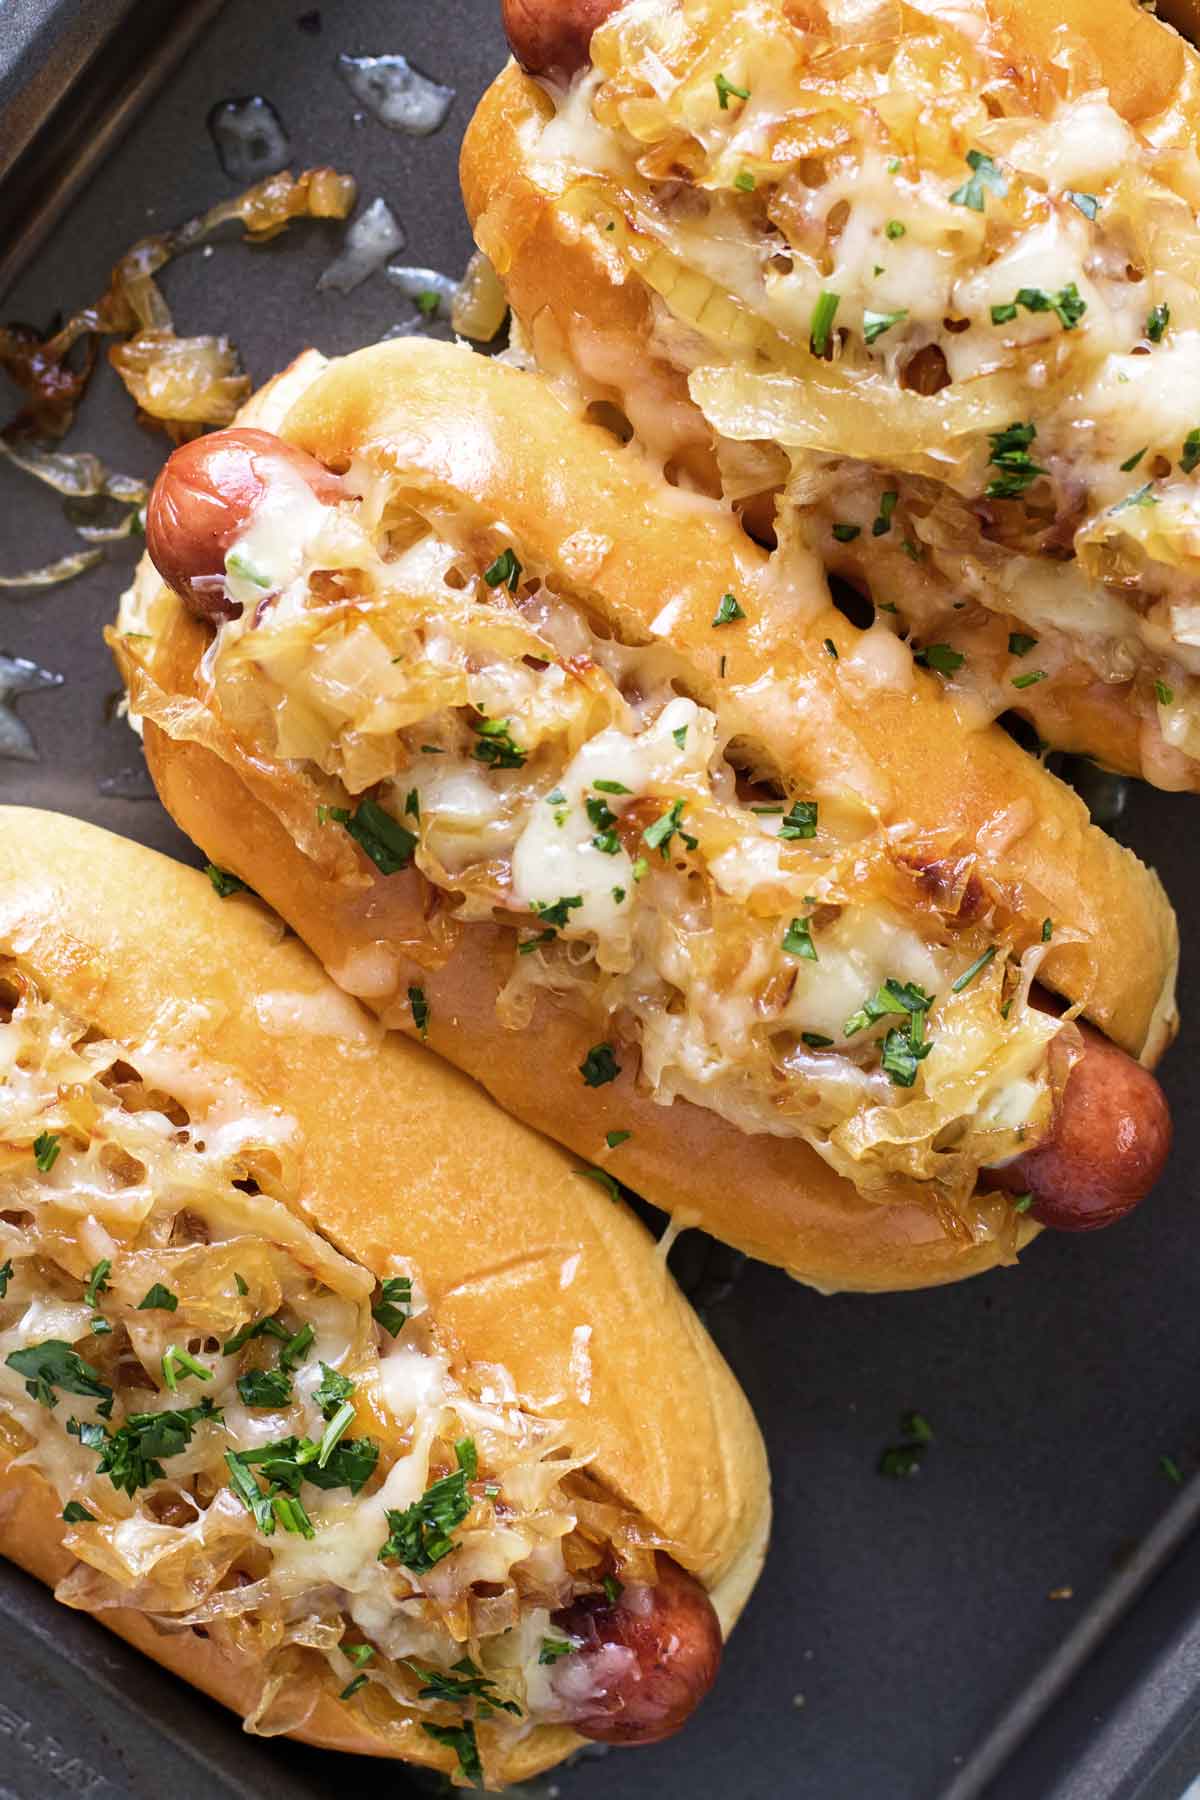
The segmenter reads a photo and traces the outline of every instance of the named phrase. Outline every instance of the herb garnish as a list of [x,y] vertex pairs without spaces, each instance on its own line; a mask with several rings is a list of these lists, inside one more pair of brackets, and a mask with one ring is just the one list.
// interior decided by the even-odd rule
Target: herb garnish
[[197,1425],[203,1422],[220,1423],[223,1413],[206,1398],[193,1408],[130,1414],[119,1429],[110,1433],[100,1426],[69,1419],[66,1429],[86,1447],[101,1452],[97,1473],[107,1474],[113,1486],[133,1497],[139,1488],[165,1476],[160,1459],[173,1457],[187,1448]]
[[866,344],[870,346],[883,334],[908,317],[908,309],[900,309],[890,313],[882,313],[864,309],[863,318],[863,333]]
[[427,1037],[430,1012],[430,1005],[421,986],[417,985],[408,987],[408,994],[414,1027],[422,1038]]
[[473,758],[493,768],[516,769],[524,766],[527,753],[516,744],[509,729],[510,721],[491,719],[481,715],[480,719],[473,722],[472,728],[479,736],[479,742],[473,747]]
[[494,588],[505,584],[511,593],[516,594],[522,573],[522,566],[513,549],[509,547],[499,554],[483,575],[488,586]]
[[412,1287],[411,1278],[404,1276],[385,1277],[380,1284],[382,1297],[372,1306],[372,1316],[393,1338],[398,1335],[411,1315],[412,1305]]
[[1028,451],[1038,435],[1033,422],[1015,422],[998,433],[989,434],[990,463],[1001,472],[990,480],[985,490],[985,497],[1007,499],[1019,497],[1038,476],[1046,474],[1046,470],[1034,462]]
[[970,178],[949,196],[950,203],[961,205],[980,213],[984,212],[985,200],[985,189],[1001,198],[1007,194],[1007,182],[992,158],[978,149],[972,149],[967,153],[966,160],[972,171]]
[[791,922],[781,941],[781,946],[785,953],[799,958],[816,962],[819,958],[811,936],[810,918],[795,917]]
[[113,1389],[102,1380],[98,1371],[77,1354],[68,1342],[52,1338],[10,1353],[4,1363],[24,1378],[27,1394],[51,1411],[59,1404],[55,1389],[98,1400],[97,1410],[104,1419],[111,1415],[114,1398]]
[[397,1561],[414,1573],[426,1573],[455,1548],[451,1533],[467,1517],[473,1502],[466,1488],[468,1476],[464,1465],[463,1449],[460,1445],[456,1450],[460,1467],[456,1472],[432,1484],[419,1499],[406,1509],[385,1512],[390,1534],[377,1556],[380,1561]]
[[998,953],[998,945],[991,945],[951,984],[951,993],[959,993],[966,989],[981,971],[986,968]]
[[730,96],[746,101],[750,96],[749,90],[738,87],[729,81],[723,72],[718,72],[714,79],[720,110],[728,110]]
[[810,330],[810,350],[814,356],[824,357],[829,349],[832,327],[840,302],[840,294],[825,289],[819,296],[812,315]]
[[733,594],[727,592],[722,599],[711,622],[712,627],[716,628],[745,618],[746,615]]
[[1160,343],[1170,322],[1170,308],[1168,303],[1162,302],[1153,307],[1147,317],[1145,333],[1152,343]]
[[162,1310],[175,1313],[179,1304],[178,1297],[162,1283],[156,1282],[151,1286],[138,1304],[137,1310]]
[[598,1087],[614,1081],[620,1072],[620,1068],[611,1045],[606,1042],[591,1047],[580,1066],[580,1072],[586,1085],[590,1087]]
[[330,820],[340,824],[384,875],[396,874],[408,866],[419,840],[416,835],[398,822],[373,801],[362,799],[353,813],[341,807],[318,807],[318,818],[323,822]]
[[47,1132],[43,1132],[35,1138],[33,1145],[36,1166],[41,1173],[49,1173],[60,1154],[61,1146],[58,1134]]
[[890,531],[893,514],[899,497],[896,490],[888,490],[881,494],[878,514],[872,524],[872,535],[876,537],[884,535]]

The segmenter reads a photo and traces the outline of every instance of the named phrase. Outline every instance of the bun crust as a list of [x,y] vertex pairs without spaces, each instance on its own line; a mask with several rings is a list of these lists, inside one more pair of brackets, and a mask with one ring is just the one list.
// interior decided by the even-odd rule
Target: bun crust
[[[137,1043],[186,1005],[188,1055],[219,1064],[265,1101],[282,1101],[301,1130],[304,1215],[345,1254],[379,1275],[395,1253],[413,1255],[452,1368],[471,1362],[503,1365],[527,1407],[568,1423],[577,1442],[596,1448],[591,1470],[599,1482],[677,1546],[672,1553],[707,1586],[728,1631],[761,1568],[769,1521],[769,1486],[764,1447],[745,1398],[639,1223],[586,1180],[558,1149],[495,1109],[462,1074],[347,1005],[312,956],[253,898],[220,899],[202,874],[73,819],[19,808],[0,808],[0,953],[16,954],[46,992],[114,1039]],[[0,1473],[0,1550],[46,1581],[56,1581],[71,1565],[49,1489],[28,1467]],[[104,1623],[235,1710],[245,1710],[246,1675],[240,1663],[192,1633],[164,1635],[140,1615],[104,1613]],[[323,1745],[448,1766],[448,1758],[418,1728],[374,1737],[355,1712],[329,1699],[297,1734]],[[565,1728],[542,1726],[519,1743],[501,1778],[516,1781],[552,1764],[580,1742]],[[256,996],[286,995],[305,1018],[346,1021],[341,1032],[265,1029],[255,1009]],[[590,1327],[591,1380],[581,1381],[571,1358],[579,1326]]]
[[[440,345],[391,343],[326,366],[304,359],[254,402],[248,415],[335,468],[359,454],[397,469],[468,529],[504,524],[547,567],[580,580],[571,550],[582,525],[605,549],[586,571],[588,602],[633,642],[646,642],[668,596],[673,623],[663,640],[677,643],[696,669],[696,699],[731,706],[744,691],[750,720],[763,667],[821,692],[826,703],[773,717],[788,758],[862,775],[889,824],[916,817],[951,822],[983,859],[1037,926],[1048,911],[1062,926],[1038,977],[1076,1002],[1119,1044],[1152,1063],[1173,1031],[1177,943],[1173,916],[1155,876],[1090,823],[1081,801],[996,729],[978,729],[924,676],[918,698],[880,694],[857,706],[819,646],[830,631],[844,644],[859,634],[827,602],[815,564],[804,569],[817,609],[803,639],[769,615],[769,559],[720,507],[665,490],[645,465],[566,412],[546,386],[503,366]],[[950,1236],[922,1200],[867,1203],[801,1141],[745,1135],[713,1113],[676,1100],[668,1111],[638,1093],[628,1072],[600,1090],[584,1089],[575,1075],[595,1028],[543,996],[526,1039],[499,1026],[494,1001],[512,955],[509,932],[473,924],[441,967],[428,970],[405,955],[421,894],[412,873],[382,877],[364,863],[340,879],[301,850],[284,820],[310,813],[313,796],[302,772],[243,754],[215,719],[192,706],[207,632],[143,564],[137,610],[155,619],[152,650],[136,656],[118,633],[109,637],[144,724],[148,760],[167,809],[210,856],[265,895],[344,982],[361,952],[391,954],[395,973],[368,1001],[389,1024],[411,1029],[408,983],[420,979],[430,1002],[429,1043],[478,1078],[506,1108],[595,1160],[609,1125],[634,1132],[621,1151],[624,1179],[651,1201],[822,1288],[874,1290],[932,1285],[1008,1261],[1037,1228],[1005,1209],[1008,1229]],[[746,597],[755,629],[712,649],[712,596],[731,589]],[[983,832],[997,817],[1017,820],[1015,834]],[[538,1044],[537,1074],[524,1065],[525,1042]],[[689,532],[686,562],[677,553],[681,519]],[[805,737],[817,712],[820,745]],[[680,516],[663,516],[664,492]]]

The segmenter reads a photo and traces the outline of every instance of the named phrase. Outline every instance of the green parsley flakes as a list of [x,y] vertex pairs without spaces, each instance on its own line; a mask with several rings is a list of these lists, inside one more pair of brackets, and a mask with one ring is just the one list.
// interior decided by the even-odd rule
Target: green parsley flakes
[[874,344],[878,338],[908,317],[908,310],[903,308],[889,313],[881,313],[864,308],[863,319],[863,334],[867,346]]
[[610,1083],[616,1079],[620,1072],[620,1066],[617,1060],[612,1046],[606,1041],[590,1048],[580,1066],[580,1072],[586,1085],[590,1087],[598,1087]]
[[840,294],[825,289],[819,296],[813,312],[810,327],[810,350],[814,356],[825,357],[830,347],[832,328],[840,302]]
[[500,553],[484,573],[484,580],[489,587],[507,586],[511,594],[516,593],[523,571],[523,567],[512,548],[508,547]]
[[739,87],[729,81],[723,72],[718,72],[714,78],[718,101],[721,110],[728,110],[730,97],[735,97],[744,101],[750,99],[750,93],[748,89]]
[[972,149],[967,153],[966,160],[973,173],[968,180],[949,195],[950,203],[964,206],[971,210],[982,213],[985,207],[985,190],[1002,199],[1008,192],[1007,181],[992,158],[978,149]]
[[786,954],[815,962],[819,960],[811,935],[811,920],[797,917],[792,919],[781,941],[781,947]]
[[745,613],[732,593],[727,593],[723,597],[711,622],[713,628],[720,627],[745,618]]

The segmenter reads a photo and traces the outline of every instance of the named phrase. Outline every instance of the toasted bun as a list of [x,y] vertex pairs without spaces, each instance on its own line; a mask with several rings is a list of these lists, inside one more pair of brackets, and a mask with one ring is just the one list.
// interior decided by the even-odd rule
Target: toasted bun
[[[816,614],[802,639],[768,608],[769,559],[719,506],[677,496],[604,433],[569,416],[546,386],[496,363],[440,345],[390,343],[324,367],[312,354],[256,399],[247,416],[337,467],[359,453],[386,461],[481,532],[501,520],[543,565],[579,580],[570,552],[582,521],[603,550],[586,572],[589,602],[633,641],[648,641],[669,597],[672,626],[656,633],[691,658],[701,703],[745,704],[747,721],[756,719],[756,682],[765,666],[822,700],[772,712],[772,756],[865,782],[886,823],[933,817],[974,846],[1038,925],[1047,911],[1079,937],[1057,932],[1040,977],[1082,1006],[1116,1042],[1152,1062],[1172,1032],[1176,937],[1173,916],[1155,876],[1091,824],[1080,800],[997,730],[977,729],[924,677],[919,700],[880,693],[858,703],[819,646],[831,631],[844,644],[858,634],[827,602],[813,567]],[[430,1001],[432,1046],[474,1075],[512,1112],[593,1159],[609,1126],[633,1131],[621,1152],[623,1178],[652,1202],[825,1289],[884,1289],[934,1285],[1010,1260],[1035,1229],[1029,1222],[950,1235],[920,1196],[883,1206],[865,1201],[800,1140],[745,1135],[713,1113],[677,1099],[668,1110],[638,1091],[629,1072],[600,1090],[583,1089],[575,1072],[593,1037],[587,1023],[543,995],[526,1039],[500,1026],[494,1002],[512,956],[509,932],[472,925],[441,968],[421,970],[404,955],[420,890],[412,873],[382,878],[368,866],[335,880],[299,847],[283,820],[312,812],[304,773],[244,754],[196,700],[198,665],[209,635],[143,563],[134,611],[155,623],[147,654],[113,633],[110,639],[144,723],[148,760],[167,809],[216,862],[237,872],[274,904],[340,979],[356,986],[355,964],[382,951],[394,971],[368,1000],[390,1024],[411,1026],[408,983],[421,980]],[[712,596],[732,589],[749,598],[755,629],[728,642],[722,679],[710,627]],[[537,1074],[526,1064],[525,1042],[537,1043]],[[681,520],[689,533],[686,559],[677,550]]]
[[[416,1261],[451,1366],[485,1362],[507,1368],[521,1401],[544,1416],[567,1422],[580,1443],[596,1446],[591,1474],[677,1547],[675,1556],[704,1582],[728,1631],[749,1594],[765,1554],[770,1495],[764,1447],[744,1396],[636,1219],[585,1179],[561,1151],[496,1109],[474,1085],[439,1059],[361,1016],[338,1032],[267,1032],[255,1011],[255,996],[287,995],[305,1018],[346,1021],[346,1002],[308,952],[253,898],[220,899],[202,874],[71,818],[0,807],[0,954],[15,955],[47,994],[115,1040],[135,1043],[151,1035],[170,1009],[188,1005],[188,1055],[218,1064],[264,1101],[282,1101],[301,1130],[303,1213],[341,1251],[378,1275],[397,1252]],[[6,1467],[0,1473],[0,1550],[44,1580],[55,1583],[71,1566],[54,1497],[31,1469]],[[165,1634],[139,1614],[104,1612],[103,1623],[238,1712],[245,1712],[248,1681],[242,1662],[192,1632]],[[412,1722],[375,1737],[353,1710],[328,1697],[296,1735],[314,1743],[448,1767],[454,1761]],[[488,1768],[499,1781],[521,1780],[558,1761],[580,1742],[565,1728],[542,1726]],[[571,1353],[580,1326],[590,1328],[591,1383],[580,1381]],[[577,1259],[569,1284],[561,1278],[566,1259]]]

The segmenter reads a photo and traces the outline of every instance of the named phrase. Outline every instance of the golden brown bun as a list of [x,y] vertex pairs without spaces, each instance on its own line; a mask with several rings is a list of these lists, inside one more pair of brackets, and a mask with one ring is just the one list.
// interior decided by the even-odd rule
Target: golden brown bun
[[[284,1103],[301,1128],[305,1216],[342,1251],[378,1275],[395,1253],[413,1256],[452,1365],[503,1364],[530,1409],[569,1423],[578,1442],[596,1447],[591,1473],[677,1546],[675,1556],[705,1582],[727,1631],[751,1591],[765,1552],[770,1500],[765,1448],[743,1394],[636,1219],[580,1175],[569,1157],[502,1113],[449,1065],[361,1016],[372,1050],[341,1036],[267,1033],[253,1010],[255,995],[336,993],[317,961],[253,898],[219,899],[203,874],[77,820],[27,809],[0,807],[0,954],[17,953],[46,993],[117,1040],[140,1040],[170,1002],[199,1002],[188,1048],[230,1069],[250,1091]],[[46,1581],[57,1581],[69,1566],[54,1498],[32,1471],[7,1469],[0,1476],[0,1550]],[[139,1615],[105,1612],[103,1622],[236,1711],[245,1711],[247,1683],[242,1664],[191,1633],[165,1635]],[[411,1722],[400,1735],[373,1736],[351,1710],[327,1698],[297,1735],[315,1743],[449,1767],[453,1760]],[[564,1727],[539,1727],[488,1771],[501,1781],[521,1780],[561,1759],[581,1741]],[[583,1390],[570,1370],[573,1332],[590,1325],[591,1384]],[[580,1257],[570,1285],[560,1282],[563,1261]]]
[[[886,824],[913,818],[952,824],[973,847],[984,825],[1016,806],[1023,830],[981,857],[1038,929],[1047,912],[1084,941],[1054,943],[1041,972],[1122,1046],[1152,1062],[1171,1035],[1177,942],[1173,917],[1155,876],[1091,824],[1080,800],[994,728],[975,729],[924,676],[918,699],[874,693],[867,705],[844,688],[820,641],[831,633],[846,646],[859,634],[819,596],[808,638],[797,639],[790,616],[772,615],[768,558],[721,508],[674,494],[639,460],[566,412],[543,383],[504,366],[440,345],[389,343],[326,367],[303,360],[246,415],[334,465],[357,453],[401,464],[406,480],[482,531],[501,519],[538,565],[562,572],[581,524],[607,548],[587,572],[588,603],[639,642],[670,597],[674,619],[665,637],[691,660],[700,703],[744,704],[748,732],[768,738],[776,766],[833,769],[869,784]],[[147,758],[167,809],[216,862],[237,872],[276,906],[335,973],[380,944],[396,957],[394,981],[369,1001],[389,1023],[411,1029],[408,983],[420,980],[430,1003],[432,1046],[474,1075],[510,1110],[594,1160],[610,1126],[633,1131],[621,1152],[621,1177],[652,1202],[825,1289],[888,1289],[938,1284],[1009,1260],[1036,1229],[1004,1207],[981,1220],[977,1236],[949,1236],[923,1199],[868,1204],[801,1141],[744,1134],[712,1113],[678,1100],[666,1110],[636,1090],[630,1070],[600,1090],[585,1089],[575,1074],[595,1029],[545,997],[526,1035],[500,1027],[493,1002],[511,961],[511,933],[472,925],[442,968],[419,969],[400,948],[413,940],[421,886],[413,872],[384,878],[365,865],[340,874],[308,858],[281,820],[312,808],[304,774],[243,753],[217,719],[188,714],[208,633],[143,564],[138,580],[156,631],[150,650],[110,638],[138,711],[153,711],[167,729],[146,721]],[[710,626],[714,593],[741,595],[754,625],[728,642],[723,680]],[[776,710],[762,732],[755,686],[765,666],[821,700]],[[689,534],[686,558],[678,553],[681,521]]]
[[[586,397],[608,400],[627,413],[650,453],[674,459],[707,492],[720,492],[713,430],[690,394],[687,370],[668,360],[656,328],[655,298],[636,272],[560,204],[554,169],[532,167],[527,150],[539,124],[553,116],[552,100],[540,85],[511,61],[484,95],[465,135],[460,161],[461,185],[476,239],[493,264],[538,366]],[[1178,31],[1194,38],[1200,25],[1200,0],[1182,0],[1162,10],[1169,24],[1135,0],[989,0],[988,10],[1008,35],[1014,63],[1051,64],[1060,56],[1064,31],[1086,47],[1114,108],[1133,127],[1154,121],[1153,141],[1194,153],[1200,145],[1200,63]],[[1041,738],[1057,750],[1089,756],[1103,766],[1182,790],[1200,788],[1200,764],[1190,757],[1167,754],[1166,767],[1148,762],[1128,685],[1090,679],[1082,664],[1075,680],[1049,683],[1021,693],[1020,708]],[[878,597],[899,600],[911,575],[898,544],[859,544],[844,550],[835,542],[826,559],[830,569]],[[963,643],[971,641],[971,626],[958,627]]]

